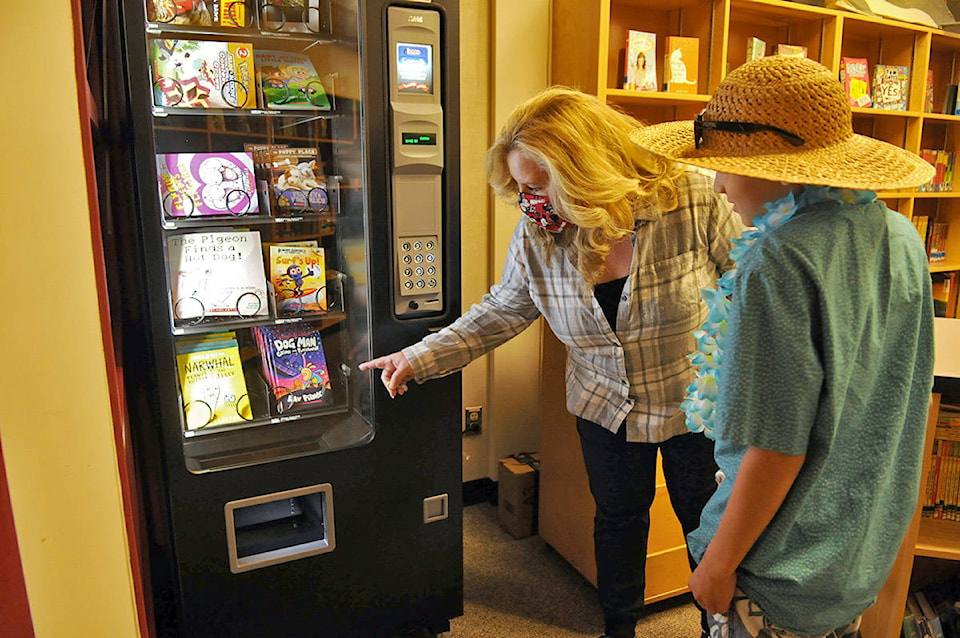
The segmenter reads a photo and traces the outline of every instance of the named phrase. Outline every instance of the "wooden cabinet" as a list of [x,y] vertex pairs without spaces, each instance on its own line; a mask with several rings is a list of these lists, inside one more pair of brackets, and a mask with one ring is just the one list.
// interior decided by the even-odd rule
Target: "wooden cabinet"
[[[548,328],[543,331],[542,343],[541,464],[539,490],[539,535],[591,582],[596,586],[596,567],[593,544],[593,521],[595,506],[590,492],[574,417],[566,410],[564,390],[565,349]],[[671,508],[662,472],[658,468],[656,497],[651,508],[651,522],[647,552],[645,601],[649,603],[685,593],[690,574],[683,532]]]

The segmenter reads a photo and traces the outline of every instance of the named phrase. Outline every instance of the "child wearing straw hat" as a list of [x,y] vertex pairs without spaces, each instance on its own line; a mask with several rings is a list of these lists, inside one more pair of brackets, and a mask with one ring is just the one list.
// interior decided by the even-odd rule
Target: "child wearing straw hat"
[[746,63],[729,74],[695,121],[663,123],[636,131],[631,139],[656,154],[716,171],[715,187],[753,227],[745,232],[730,255],[738,265],[703,293],[711,312],[701,331],[693,360],[699,370],[683,405],[689,428],[715,436],[720,486],[703,511],[700,527],[688,536],[688,546],[699,562],[689,582],[695,598],[713,616],[710,636],[823,636],[840,638],[858,636],[861,613],[873,603],[891,568],[916,504],[933,363],[931,286],[924,246],[910,221],[878,200],[874,191],[913,188],[933,178],[933,168],[904,149],[853,133],[851,113],[841,84],[827,68],[809,59],[773,56]]

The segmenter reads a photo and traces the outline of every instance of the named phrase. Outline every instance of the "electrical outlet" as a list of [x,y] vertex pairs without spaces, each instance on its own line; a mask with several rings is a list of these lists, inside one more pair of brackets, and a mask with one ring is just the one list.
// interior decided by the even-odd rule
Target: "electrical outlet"
[[482,427],[482,407],[469,407],[465,409],[465,417],[463,433],[466,436],[480,435]]

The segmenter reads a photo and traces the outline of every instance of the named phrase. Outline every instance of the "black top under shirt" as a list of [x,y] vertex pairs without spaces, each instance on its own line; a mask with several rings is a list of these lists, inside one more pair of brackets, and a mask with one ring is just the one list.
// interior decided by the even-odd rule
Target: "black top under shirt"
[[616,332],[617,316],[618,308],[621,296],[627,276],[623,277],[595,285],[594,292],[596,298],[612,330]]

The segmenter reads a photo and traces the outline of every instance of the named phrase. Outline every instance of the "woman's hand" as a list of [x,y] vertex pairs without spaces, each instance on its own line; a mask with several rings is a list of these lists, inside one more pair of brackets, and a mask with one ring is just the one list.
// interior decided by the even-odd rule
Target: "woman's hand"
[[397,352],[359,364],[359,370],[382,369],[381,380],[392,398],[405,393],[408,389],[407,382],[414,378],[414,372],[405,355],[400,352]]

